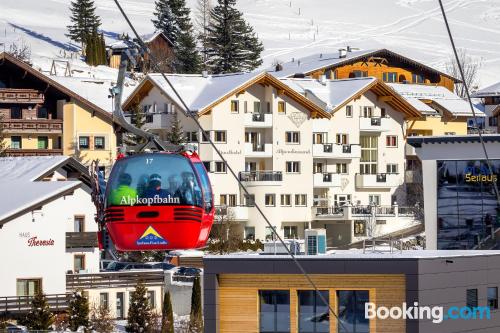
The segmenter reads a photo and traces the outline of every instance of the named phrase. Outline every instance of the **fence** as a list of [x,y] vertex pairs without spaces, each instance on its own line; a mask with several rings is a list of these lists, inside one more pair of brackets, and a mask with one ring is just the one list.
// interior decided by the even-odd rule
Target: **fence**
[[146,286],[159,286],[163,285],[164,278],[164,274],[163,270],[150,270],[146,271],[113,272],[106,272],[90,274],[66,274],[66,284],[67,290],[89,289],[104,288],[129,287],[134,287],[140,279]]
[[[31,308],[31,302],[34,296],[12,296],[10,297],[0,297],[0,315],[15,314],[24,314],[29,312]],[[68,307],[70,296],[69,294],[48,294],[46,296],[50,310],[50,311],[55,312],[60,312],[66,310]]]

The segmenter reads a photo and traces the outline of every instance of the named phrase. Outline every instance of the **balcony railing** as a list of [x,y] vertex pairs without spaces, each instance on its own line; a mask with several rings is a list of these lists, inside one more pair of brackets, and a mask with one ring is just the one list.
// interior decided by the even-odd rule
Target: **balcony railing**
[[351,214],[354,215],[371,215],[372,211],[372,207],[368,205],[367,206],[363,206],[359,205],[361,206],[355,206],[351,207]]
[[356,174],[355,180],[357,188],[380,188],[395,187],[399,186],[401,181],[400,179],[400,175],[396,173],[379,173],[377,174]]
[[329,215],[339,217],[343,217],[344,215],[344,207],[314,207],[316,216]]
[[267,128],[272,127],[272,114],[262,113],[246,113],[244,116],[244,123],[246,127],[254,127]]
[[8,148],[10,149],[6,149],[6,155],[9,156],[54,156],[63,155],[63,150],[61,149],[14,149]]
[[314,187],[337,187],[341,186],[341,178],[340,174],[328,173],[316,173],[314,174],[313,175],[313,183]]
[[360,121],[359,125],[361,131],[370,131],[375,132],[386,131],[390,130],[390,123],[389,125],[390,118],[386,117],[372,117],[370,118],[360,117]]
[[63,121],[60,119],[4,119],[1,124],[6,133],[11,133],[62,133],[63,125]]
[[360,145],[342,144],[330,143],[325,144],[313,144],[313,157],[328,158],[340,159],[345,158],[345,159],[360,158],[361,152]]
[[272,143],[264,143],[260,144],[250,143],[245,143],[245,155],[247,156],[260,157],[272,157]]
[[22,89],[4,88],[0,88],[0,103],[27,103],[25,104],[44,103],[44,94],[37,90],[31,89]]
[[274,182],[278,181],[282,181],[282,172],[280,171],[252,171],[250,172],[241,172],[239,173],[239,177],[240,181],[250,182],[261,181],[270,181]]
[[93,248],[98,246],[97,232],[66,232],[66,248]]
[[164,282],[164,274],[163,270],[144,270],[142,271],[135,271],[90,273],[70,274],[66,274],[66,288],[69,292],[70,290],[87,289],[111,288],[124,287],[134,287],[140,279],[147,286],[161,286]]
[[[31,309],[31,302],[34,297],[32,296],[11,296],[9,297],[0,297],[0,315],[4,316],[14,314],[19,315],[28,313]],[[70,298],[70,294],[49,294],[44,296],[46,296],[48,305],[51,312],[58,312],[67,310]]]

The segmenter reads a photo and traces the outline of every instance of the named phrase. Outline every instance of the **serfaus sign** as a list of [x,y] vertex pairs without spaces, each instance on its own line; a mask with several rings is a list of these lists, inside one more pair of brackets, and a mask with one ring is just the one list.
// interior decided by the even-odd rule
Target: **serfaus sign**
[[497,175],[493,173],[491,173],[488,167],[488,166],[483,164],[481,167],[468,166],[464,169],[465,181],[466,182],[496,182],[497,180]]

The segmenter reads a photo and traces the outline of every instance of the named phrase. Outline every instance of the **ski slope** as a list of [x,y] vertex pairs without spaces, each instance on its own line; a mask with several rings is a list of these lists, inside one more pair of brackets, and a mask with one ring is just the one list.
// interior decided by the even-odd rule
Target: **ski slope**
[[[247,0],[238,0],[237,4],[247,20],[253,25],[265,47],[263,55],[265,68],[277,60],[286,61],[313,53],[332,52],[347,45],[363,49],[368,49],[385,47],[413,58],[441,70],[445,70],[445,64],[451,56],[451,49],[437,0]],[[78,45],[72,45],[65,35],[69,19],[69,0],[1,0],[0,5],[0,50],[7,49],[12,42],[20,43],[24,42],[31,45],[34,64],[48,71],[53,57],[68,58],[78,49]],[[469,54],[481,61],[480,78],[480,87],[500,81],[500,0],[444,0],[454,36],[458,47],[467,49]],[[95,0],[98,13],[101,17],[103,31],[108,41],[115,40],[120,33],[130,31],[116,8],[113,0]],[[140,34],[152,32],[151,20],[154,7],[154,0],[119,0]],[[72,65],[79,67],[89,76],[109,78],[115,72],[106,70],[87,69],[73,54]],[[193,10],[197,0],[187,0]]]

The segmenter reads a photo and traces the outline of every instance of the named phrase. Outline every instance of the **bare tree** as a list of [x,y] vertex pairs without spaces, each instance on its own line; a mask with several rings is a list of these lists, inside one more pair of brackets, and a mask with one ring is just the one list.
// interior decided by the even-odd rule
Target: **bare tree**
[[195,27],[201,46],[202,59],[203,63],[203,68],[206,68],[207,56],[207,51],[208,46],[207,37],[208,33],[207,28],[210,23],[211,17],[210,13],[212,8],[211,0],[197,0],[195,20]]
[[[458,49],[458,57],[464,73],[465,80],[466,86],[471,90],[477,89],[478,83],[478,71],[481,66],[481,60],[477,58],[470,56],[465,49]],[[452,76],[461,80],[461,76],[458,64],[454,56],[452,56],[446,65],[446,69],[448,73]],[[461,97],[466,99],[467,95],[465,89],[465,85],[462,83],[456,83],[455,86],[455,93]]]
[[23,41],[25,40],[21,40],[20,46],[16,43],[15,42],[10,45],[9,50],[7,53],[16,58],[24,62],[30,62],[31,56],[31,46],[28,44]]
[[92,306],[90,318],[91,324],[93,329],[97,332],[105,333],[109,333],[113,332],[115,328],[113,319],[111,315],[109,307],[104,304],[97,305],[95,302]]
[[233,252],[238,250],[242,239],[242,236],[239,230],[239,223],[235,221],[233,212],[225,206],[221,206],[217,208],[215,220],[211,231],[208,250],[211,252],[221,254]]

